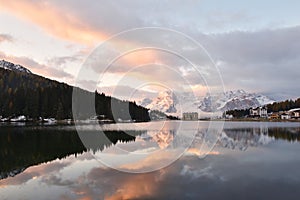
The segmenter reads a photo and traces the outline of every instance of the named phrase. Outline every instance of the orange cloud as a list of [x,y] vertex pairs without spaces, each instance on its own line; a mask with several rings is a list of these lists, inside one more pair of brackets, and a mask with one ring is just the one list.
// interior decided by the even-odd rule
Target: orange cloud
[[221,152],[215,151],[205,152],[201,152],[200,149],[194,148],[189,148],[187,152],[187,154],[196,155],[196,156],[209,155],[219,155],[220,153]]
[[131,171],[131,170],[136,171],[141,171],[139,172],[145,171],[145,172],[149,171],[153,171],[155,169],[159,169],[166,166],[170,165],[182,153],[180,150],[174,150],[170,151],[164,150],[160,150],[153,152],[153,153],[146,156],[142,159],[135,162],[128,163],[120,166],[120,169]]
[[55,6],[48,2],[40,1],[35,1],[33,2],[29,0],[17,1],[12,1],[0,0],[0,9],[5,10],[17,15],[22,19],[25,19],[43,28],[47,32],[57,37],[71,41],[74,41],[79,43],[91,45],[99,42],[108,37],[103,33],[90,27],[84,22],[75,15],[69,10],[63,10],[56,6]]
[[[35,24],[43,29],[47,33],[59,38],[85,45],[92,46],[112,36],[104,31],[90,25],[81,18],[73,11],[59,6],[47,1],[33,1],[29,0],[17,1],[10,1],[0,0],[0,10],[5,10],[20,18],[20,19],[28,21]],[[132,67],[145,64],[157,62],[159,58],[158,53],[153,50],[144,50],[138,51],[138,50],[122,56],[118,62],[123,67],[128,66]],[[117,40],[111,44],[114,49],[121,50],[126,47],[130,47],[130,49],[135,49],[137,46],[134,41]],[[90,52],[91,51],[85,52],[85,54]]]
[[141,49],[130,53],[123,56],[120,60],[122,63],[122,61],[126,63],[127,65],[135,67],[135,66],[158,62],[159,58],[156,51],[154,50],[145,49]]
[[157,189],[157,184],[155,184],[156,180],[155,181],[155,176],[152,175],[154,174],[140,174],[132,177],[123,183],[118,189],[114,195],[108,196],[105,197],[105,200],[109,200],[130,199],[139,199],[144,197],[148,197],[153,195]]

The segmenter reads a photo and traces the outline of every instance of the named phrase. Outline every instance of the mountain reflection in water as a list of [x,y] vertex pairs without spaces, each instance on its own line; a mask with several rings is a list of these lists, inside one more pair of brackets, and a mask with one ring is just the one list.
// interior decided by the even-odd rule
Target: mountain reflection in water
[[[118,143],[134,142],[137,137],[146,141],[155,141],[160,148],[166,148],[171,143],[175,136],[174,130],[154,131],[141,131],[135,130],[125,131],[104,131],[102,132],[89,130],[85,132],[85,140],[88,140],[88,146],[84,146],[79,137],[75,129],[48,127],[43,128],[29,127],[14,127],[9,126],[5,127],[0,127],[1,132],[0,137],[0,180],[9,176],[14,176],[31,166],[57,159],[62,159],[72,155],[81,154],[88,151],[95,153]],[[259,126],[261,127],[243,128],[224,128],[217,144],[219,146],[231,149],[238,149],[244,151],[250,146],[264,145],[269,143],[274,140],[284,140],[294,142],[300,142],[300,127],[277,127]],[[204,134],[206,130],[199,130],[198,135]],[[197,140],[191,146],[195,151],[194,144],[201,141]]]

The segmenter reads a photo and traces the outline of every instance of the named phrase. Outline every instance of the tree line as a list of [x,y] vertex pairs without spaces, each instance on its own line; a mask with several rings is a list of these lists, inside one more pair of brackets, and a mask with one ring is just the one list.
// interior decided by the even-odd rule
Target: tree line
[[[288,100],[279,102],[275,102],[271,104],[268,104],[266,105],[269,113],[273,112],[286,111],[287,111],[291,109],[298,108],[300,108],[300,98],[299,98],[295,100]],[[239,109],[231,110],[224,112],[224,114],[231,115],[236,118],[241,118],[246,116],[249,115],[250,108],[246,109]]]
[[[64,83],[57,82],[38,75],[19,72],[2,69],[0,67],[0,116],[5,117],[11,117],[23,115],[32,119],[46,118],[67,119],[73,119],[72,106],[72,97],[73,87]],[[116,119],[142,121],[149,121],[150,119],[148,109],[138,105],[134,102],[124,101],[111,97],[97,91],[91,92],[78,88],[76,88],[82,96],[95,98],[95,108],[96,114],[105,118],[113,121]],[[80,116],[85,119],[93,116],[86,116],[87,112],[81,111]],[[112,111],[112,105],[116,106],[113,110],[120,109],[115,112]]]

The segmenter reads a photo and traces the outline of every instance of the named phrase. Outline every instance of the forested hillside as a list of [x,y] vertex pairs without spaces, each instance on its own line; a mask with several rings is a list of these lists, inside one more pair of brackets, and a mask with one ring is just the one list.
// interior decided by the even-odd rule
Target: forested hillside
[[[43,118],[72,119],[72,95],[73,87],[66,84],[55,81],[33,74],[14,71],[0,68],[0,116],[5,117],[11,117],[24,115],[28,118],[36,119]],[[132,120],[139,121],[150,121],[148,110],[146,108],[136,105],[135,102],[122,101],[112,97],[107,96],[103,93],[101,94],[96,91],[95,93],[89,92],[81,89],[77,89],[84,95],[95,95],[95,104],[96,114],[102,116],[106,119],[114,120],[119,118],[123,120],[129,120],[125,109],[120,109],[117,113],[118,116],[113,116],[111,108],[111,102],[113,101],[114,105],[118,105],[123,108],[129,105],[129,112]],[[86,116],[82,112],[81,117],[94,117],[92,116]]]

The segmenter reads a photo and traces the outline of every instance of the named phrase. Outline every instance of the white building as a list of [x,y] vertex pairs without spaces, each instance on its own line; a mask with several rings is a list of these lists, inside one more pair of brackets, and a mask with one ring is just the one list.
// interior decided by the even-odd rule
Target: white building
[[289,113],[284,113],[280,115],[280,116],[282,120],[286,120],[291,119],[291,117]]
[[290,118],[295,119],[299,119],[300,117],[300,108],[294,108],[296,109],[292,109],[288,111],[288,112],[290,116]]
[[287,111],[280,111],[279,113],[280,119],[284,120],[295,119],[293,120],[298,119],[300,119],[300,108],[294,108],[296,109],[292,109]]
[[183,113],[182,120],[189,121],[197,121],[198,119],[198,113],[196,112],[190,112],[186,113]]
[[256,108],[252,108],[250,109],[250,113],[249,113],[251,117],[260,117],[264,118],[268,117],[267,108],[268,107],[258,107]]

